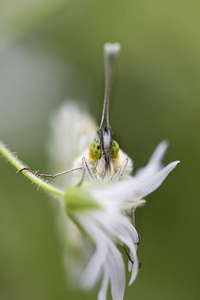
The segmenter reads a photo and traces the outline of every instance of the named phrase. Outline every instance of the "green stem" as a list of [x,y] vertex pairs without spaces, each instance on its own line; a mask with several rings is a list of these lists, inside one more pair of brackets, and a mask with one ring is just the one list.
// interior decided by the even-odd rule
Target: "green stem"
[[[65,193],[61,190],[56,188],[42,179],[33,174],[27,170],[25,170],[24,172],[23,170],[23,175],[40,187],[49,192],[58,196],[59,196],[63,197]],[[0,153],[19,171],[23,168],[27,167],[25,164],[18,160],[18,158],[12,152],[8,150],[4,144],[0,141]]]

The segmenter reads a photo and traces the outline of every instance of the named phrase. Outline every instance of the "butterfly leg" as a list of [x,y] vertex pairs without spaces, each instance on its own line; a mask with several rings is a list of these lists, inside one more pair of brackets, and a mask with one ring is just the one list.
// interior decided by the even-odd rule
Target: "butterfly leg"
[[[128,163],[128,158],[126,158],[119,170],[115,176],[114,179],[115,180],[117,181],[120,180],[123,175]],[[132,223],[135,228],[135,213],[136,207],[133,207],[132,210]],[[141,241],[141,237],[138,233],[138,241],[136,243],[137,247],[140,243]]]
[[126,158],[122,165],[116,174],[113,179],[116,181],[120,180],[122,177],[127,166],[128,162],[128,158]]
[[[133,207],[132,210],[132,223],[135,228],[135,213],[136,207]],[[138,241],[135,243],[137,247],[139,245],[142,239],[141,238],[140,234],[138,234]]]
[[[129,253],[127,248],[125,244],[122,245],[122,246],[125,251],[126,254],[129,260],[133,265],[134,263],[134,262]],[[132,210],[132,223],[135,228],[135,213],[136,207],[133,207]],[[138,247],[139,243],[140,245],[141,239],[141,237],[138,233],[138,238],[137,242],[135,242],[136,247]],[[139,268],[141,268],[141,262],[139,262]]]
[[82,176],[80,182],[76,185],[80,186],[83,182],[85,177],[86,171],[89,176],[90,180],[95,180],[95,178],[91,170],[86,161],[85,157],[83,157],[82,160],[82,168],[81,166],[82,172]]
[[122,245],[122,246],[129,260],[133,265],[134,263],[134,262],[131,257],[128,251],[128,249],[127,249],[125,244]]
[[24,171],[28,171],[37,176],[43,177],[47,177],[54,178],[61,175],[72,172],[78,170],[82,169],[82,167],[78,167],[74,168],[71,169],[67,170],[66,170],[62,172],[51,175],[49,174],[45,174],[39,173],[36,171],[34,171],[28,168],[22,168],[22,169],[18,171],[18,173],[22,173]]

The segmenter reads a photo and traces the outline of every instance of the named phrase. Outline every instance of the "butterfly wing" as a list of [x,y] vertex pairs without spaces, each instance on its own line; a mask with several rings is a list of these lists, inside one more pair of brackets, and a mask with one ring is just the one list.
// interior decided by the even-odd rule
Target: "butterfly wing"
[[[65,101],[52,115],[50,121],[50,131],[48,143],[49,164],[49,168],[53,174],[66,170],[71,169],[76,158],[85,152],[93,141],[96,134],[97,127],[94,121],[86,111],[86,110],[77,103],[73,101]],[[76,279],[79,277],[82,272],[89,255],[91,255],[93,249],[88,249],[88,244],[74,223],[65,215],[63,219],[64,220],[65,234],[65,238],[67,241],[67,247],[66,251],[63,251],[63,259],[66,266],[66,270],[70,270],[70,275]],[[81,169],[78,175],[75,171],[58,177],[54,179],[64,190],[73,185],[74,181],[78,182],[81,174]],[[57,221],[60,222],[60,214]],[[68,258],[70,252],[70,261]]]
[[[77,103],[73,101],[67,101],[62,104],[58,110],[52,114],[50,122],[50,134],[48,146],[49,160],[51,167],[52,173],[55,173],[70,169],[73,167],[73,163],[76,158],[86,151],[90,145],[93,141],[96,134],[97,128],[95,121],[91,117],[86,111],[86,110]],[[75,173],[73,172],[57,178],[59,185],[60,185],[66,188],[71,186],[73,177]]]

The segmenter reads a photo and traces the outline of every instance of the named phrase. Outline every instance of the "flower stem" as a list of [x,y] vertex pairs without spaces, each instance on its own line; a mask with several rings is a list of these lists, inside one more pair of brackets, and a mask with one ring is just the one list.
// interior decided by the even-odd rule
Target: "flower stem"
[[[25,176],[30,180],[40,187],[49,192],[58,196],[59,196],[63,197],[65,193],[62,190],[58,189],[45,181],[42,179],[33,174],[27,170],[26,170],[22,172],[24,176]],[[0,153],[19,171],[24,168],[27,167],[23,162],[19,161],[15,154],[8,150],[6,146],[0,140]]]

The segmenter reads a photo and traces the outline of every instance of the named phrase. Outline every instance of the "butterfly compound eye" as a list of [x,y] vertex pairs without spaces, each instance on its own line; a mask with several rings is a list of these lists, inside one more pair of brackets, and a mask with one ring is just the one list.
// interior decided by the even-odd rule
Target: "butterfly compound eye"
[[98,159],[101,157],[101,150],[100,143],[98,141],[94,141],[90,146],[90,150],[93,156]]
[[119,145],[114,139],[112,143],[111,156],[113,158],[115,158],[119,150]]

